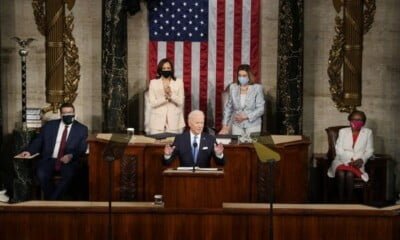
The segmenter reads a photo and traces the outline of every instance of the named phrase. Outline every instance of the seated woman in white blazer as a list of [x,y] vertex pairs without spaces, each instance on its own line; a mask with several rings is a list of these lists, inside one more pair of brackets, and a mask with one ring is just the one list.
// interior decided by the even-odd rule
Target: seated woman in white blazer
[[[364,126],[366,122],[366,116],[364,112],[356,110],[349,114],[348,119],[350,123],[350,127],[340,129],[339,132],[335,147],[336,153],[336,157],[332,162],[327,174],[332,178],[336,177],[338,182],[338,186],[339,200],[351,200],[353,191],[353,182],[354,176],[361,177],[363,181],[367,182],[369,180],[369,176],[365,171],[365,165],[368,160],[373,154],[374,149],[373,146],[373,136],[372,131]],[[347,196],[345,199],[345,192]]]
[[262,118],[261,118],[264,113],[264,105],[265,103],[262,85],[254,83],[254,77],[248,64],[243,64],[238,67],[237,74],[237,79],[229,87],[229,95],[224,107],[222,128],[219,134],[227,134],[230,132],[235,135],[243,135],[261,131]]
[[181,133],[185,125],[183,113],[184,99],[184,87],[182,79],[175,78],[173,64],[170,60],[165,58],[160,61],[157,68],[157,79],[150,80],[149,91],[150,117],[149,122],[149,134],[155,134],[167,132],[176,133]]

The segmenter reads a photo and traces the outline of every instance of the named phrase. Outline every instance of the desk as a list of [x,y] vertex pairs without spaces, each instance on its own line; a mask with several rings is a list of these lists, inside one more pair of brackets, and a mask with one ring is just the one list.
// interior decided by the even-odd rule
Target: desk
[[[153,201],[154,194],[163,194],[163,179],[162,172],[168,167],[162,166],[162,160],[164,144],[145,144],[137,143],[127,145],[123,157],[112,162],[112,197],[113,201]],[[224,167],[224,202],[266,202],[268,198],[267,193],[267,181],[268,169],[267,165],[259,162],[255,150],[251,144],[225,145],[224,155],[227,161]],[[308,148],[311,140],[304,137],[299,141],[284,143],[276,145],[275,150],[281,154],[281,161],[276,164],[275,171],[275,202],[296,203],[303,203],[307,201],[308,183]],[[88,140],[90,149],[89,160],[89,200],[94,201],[108,201],[108,164],[103,158],[103,152],[107,144],[106,140],[97,139],[92,135]],[[175,160],[170,167],[177,167],[179,161]]]

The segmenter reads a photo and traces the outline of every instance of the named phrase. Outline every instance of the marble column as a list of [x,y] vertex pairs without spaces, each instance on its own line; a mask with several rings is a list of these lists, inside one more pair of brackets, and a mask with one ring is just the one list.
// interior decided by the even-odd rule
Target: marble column
[[103,0],[102,11],[103,24],[102,29],[102,93],[103,115],[103,132],[121,132],[125,131],[127,120],[128,87],[127,70],[127,14],[125,2],[124,0]]
[[280,0],[279,6],[278,39],[278,71],[277,94],[277,124],[278,132],[282,134],[302,134],[303,96],[303,35],[304,21],[303,4],[304,0]]

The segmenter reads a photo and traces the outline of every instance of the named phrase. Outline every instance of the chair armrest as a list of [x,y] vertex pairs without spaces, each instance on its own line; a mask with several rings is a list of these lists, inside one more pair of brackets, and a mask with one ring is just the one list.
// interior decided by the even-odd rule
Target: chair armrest
[[313,161],[312,166],[317,168],[319,167],[324,169],[328,169],[330,165],[331,162],[327,155],[328,154],[322,153],[314,153],[313,156]]
[[386,154],[375,154],[370,158],[369,158],[365,166],[367,172],[370,174],[374,175],[376,171],[382,171],[386,173],[386,169],[387,167],[392,161],[393,160],[390,155]]
[[376,153],[378,154],[374,154],[369,160],[377,160],[381,161],[382,160],[391,161],[393,160],[391,156],[388,154],[382,154]]

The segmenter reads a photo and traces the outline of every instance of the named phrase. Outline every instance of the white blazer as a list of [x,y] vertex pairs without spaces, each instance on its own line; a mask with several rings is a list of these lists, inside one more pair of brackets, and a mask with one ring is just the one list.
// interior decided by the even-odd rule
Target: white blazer
[[351,161],[351,159],[362,159],[364,163],[360,169],[363,174],[366,174],[368,180],[368,176],[365,170],[365,165],[368,160],[373,154],[374,150],[373,145],[373,135],[371,130],[365,127],[361,129],[358,137],[353,148],[353,140],[352,131],[350,127],[339,129],[338,138],[336,142],[335,148],[336,152],[336,156],[330,167],[328,171],[328,176],[334,178],[336,169],[339,165],[343,164],[348,165]]
[[165,99],[164,89],[163,84],[161,79],[155,79],[150,81],[149,90],[150,115],[149,124],[149,129],[152,130],[164,131],[167,122],[168,120],[168,129],[174,130],[178,130],[185,127],[184,116],[183,117],[184,111],[183,109],[184,105],[184,88],[183,81],[177,78],[176,80],[170,80],[171,96],[171,102]]

